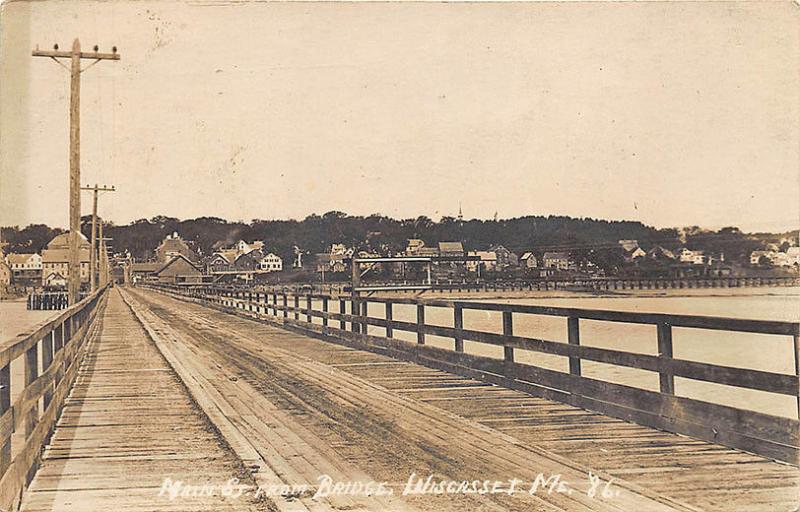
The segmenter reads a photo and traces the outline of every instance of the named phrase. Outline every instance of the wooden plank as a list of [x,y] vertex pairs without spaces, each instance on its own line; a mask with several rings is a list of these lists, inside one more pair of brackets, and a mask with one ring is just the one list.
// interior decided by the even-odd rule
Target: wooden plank
[[[538,396],[561,401],[648,426],[688,435],[760,454],[794,464],[798,463],[800,440],[799,423],[794,420],[681,397],[671,396],[622,385],[576,376],[512,362],[513,378],[504,374],[510,366],[502,361],[426,346],[413,349],[406,343],[371,336],[368,341],[382,348],[391,348],[391,355],[436,368],[486,380],[514,389],[520,389]],[[369,348],[369,343],[359,347]]]

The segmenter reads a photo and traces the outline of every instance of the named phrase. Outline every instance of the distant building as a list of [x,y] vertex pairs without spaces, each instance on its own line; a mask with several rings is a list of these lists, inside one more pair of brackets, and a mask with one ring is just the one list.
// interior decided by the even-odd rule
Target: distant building
[[[42,252],[42,269],[41,284],[46,287],[66,287],[69,274],[69,232],[54,237]],[[83,234],[79,232],[79,247],[80,279],[82,283],[88,282],[90,278],[89,264],[90,260],[91,245]]]
[[618,240],[618,243],[624,251],[629,253],[634,251],[640,247],[638,241],[634,239],[627,239],[625,240]]
[[517,255],[501,245],[497,245],[490,248],[489,251],[496,253],[496,269],[501,270],[510,267],[515,267],[519,265],[519,260]]
[[559,270],[569,270],[571,265],[571,260],[569,254],[565,252],[545,252],[542,259],[543,261],[543,266],[547,268]]
[[32,284],[40,284],[42,276],[42,259],[41,255],[34,253],[12,253],[7,256],[6,261],[12,273],[12,281],[19,283],[23,283],[28,282]]
[[211,274],[219,272],[231,270],[231,262],[222,254],[216,252],[204,261],[204,266],[207,274]]
[[772,263],[777,266],[786,267],[791,267],[796,265],[800,265],[800,259],[797,254],[796,251],[792,251],[792,249],[799,249],[795,247],[794,248],[790,248],[785,252],[779,252],[775,253]]
[[257,240],[249,243],[243,240],[240,240],[230,247],[225,247],[223,243],[217,242],[213,248],[214,250],[231,251],[235,252],[237,257],[240,255],[249,253],[254,250],[260,250],[264,248],[264,242]]
[[750,265],[756,266],[761,264],[761,258],[766,258],[769,264],[773,264],[775,260],[776,256],[776,251],[753,251],[750,255]]
[[143,280],[147,280],[152,278],[156,271],[163,267],[165,264],[158,262],[135,262],[130,265],[129,270],[130,279],[135,283]]
[[439,250],[439,257],[463,258],[465,256],[465,252],[463,246],[461,242],[439,242],[438,246]]
[[633,262],[638,259],[646,256],[648,254],[644,250],[637,246],[633,249],[629,251],[623,247],[623,255],[626,262]]
[[494,271],[497,267],[497,253],[490,251],[470,251],[468,254],[469,258],[466,264],[467,271],[476,272],[479,267],[487,271]]
[[12,272],[10,268],[6,262],[2,257],[2,253],[0,253],[0,292],[3,292],[10,285],[12,276]]
[[353,249],[348,249],[344,244],[340,244],[332,244],[330,250],[330,255],[345,255],[349,256],[353,254]]
[[698,250],[690,250],[686,248],[683,248],[678,251],[678,258],[680,262],[687,263],[691,263],[695,265],[704,265],[710,263],[710,258],[706,255],[704,251]]
[[176,231],[172,235],[168,235],[155,250],[156,260],[163,263],[168,262],[173,256],[181,255],[193,262],[199,261],[198,260],[197,256],[188,243],[179,236]]
[[660,246],[656,246],[647,251],[646,258],[654,260],[675,260],[676,256],[673,252]]
[[259,262],[259,269],[263,271],[272,272],[281,272],[283,269],[283,262],[281,258],[276,255],[272,253],[267,253]]
[[233,269],[237,271],[255,271],[259,269],[259,263],[264,255],[260,250],[253,250],[239,255],[233,262]]
[[439,256],[439,249],[436,247],[421,247],[414,256],[425,257],[435,257]]
[[253,249],[248,243],[243,240],[239,240],[236,245],[236,249],[240,254],[244,254],[248,253]]
[[202,282],[203,272],[195,264],[182,254],[177,254],[152,274],[157,281],[163,283],[198,283]]
[[345,255],[341,253],[332,254],[326,253],[316,254],[316,271],[321,273],[324,272],[344,272],[347,270],[347,266],[345,262]]
[[425,242],[420,239],[408,239],[407,246],[405,250],[405,255],[410,256],[415,256],[419,255],[420,250],[425,247]]
[[525,252],[520,258],[519,262],[522,267],[530,269],[538,267],[538,261],[535,255],[531,252]]
[[786,252],[789,264],[792,265],[796,265],[800,266],[800,247],[795,246],[793,247],[789,247]]

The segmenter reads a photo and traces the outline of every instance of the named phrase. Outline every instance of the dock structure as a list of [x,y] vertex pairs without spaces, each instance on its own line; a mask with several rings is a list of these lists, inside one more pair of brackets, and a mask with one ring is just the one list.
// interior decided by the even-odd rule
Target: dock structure
[[[658,356],[603,350],[581,342],[581,321],[629,322],[629,313],[447,301],[406,301],[418,314],[416,323],[400,320],[397,301],[383,298],[338,299],[327,296],[269,294],[171,286],[103,289],[5,347],[0,362],[6,372],[18,356],[27,364],[25,383],[6,398],[0,439],[16,449],[1,452],[0,508],[30,510],[257,510],[316,511],[353,510],[443,511],[472,510],[652,511],[795,510],[800,479],[797,420],[675,396],[675,378],[696,379],[797,398],[797,375],[688,362],[672,357],[671,329],[727,330],[787,338],[798,349],[798,323],[737,321],[685,316],[641,315],[634,319],[653,328]],[[658,375],[658,390],[643,390],[588,378],[584,361],[641,366]],[[525,313],[564,318],[569,336],[564,344],[515,335],[514,320]],[[490,333],[468,329],[463,312],[473,307],[499,315],[502,330]],[[504,492],[433,492],[436,483],[485,481],[505,482]],[[520,353],[536,350],[568,359],[567,373],[524,364]],[[210,488],[207,495],[169,498],[166,488],[177,492],[176,481]],[[464,345],[480,342],[501,348],[499,359],[470,355]],[[391,487],[394,493],[325,493],[336,481],[359,489]],[[451,311],[452,328],[426,322],[425,311],[434,307]],[[244,492],[226,494],[221,487],[233,478]],[[432,346],[433,338],[451,340],[452,350]],[[41,411],[32,407],[40,396],[49,397]],[[411,334],[413,342],[397,337],[401,330]],[[507,492],[515,478],[520,488]]]

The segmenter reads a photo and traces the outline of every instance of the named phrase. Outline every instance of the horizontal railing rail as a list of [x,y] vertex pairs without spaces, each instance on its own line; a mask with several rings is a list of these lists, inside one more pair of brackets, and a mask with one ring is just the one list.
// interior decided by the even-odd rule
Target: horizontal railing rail
[[[800,415],[800,323],[703,316],[648,313],[436,299],[331,296],[326,294],[279,291],[267,292],[158,285],[158,290],[220,308],[334,338],[445,370],[456,372],[646,425],[715,442],[795,464],[800,456],[800,422],[796,419],[675,395],[675,377],[792,397]],[[795,372],[791,374],[702,362],[673,357],[673,328],[682,328],[788,337],[792,342]],[[656,355],[590,346],[581,343],[581,322],[585,320],[655,326],[653,341]],[[583,360],[646,371],[658,374],[658,392],[582,375]],[[521,315],[539,315],[566,319],[567,342],[546,340],[514,333],[514,321]],[[464,311],[500,312],[502,333],[464,328]],[[568,371],[557,371],[517,360],[517,350],[560,356],[568,361]],[[465,353],[464,341],[503,347],[503,359]],[[452,327],[426,323],[426,311],[430,307],[450,310]],[[396,319],[394,305],[415,306],[416,321]],[[452,350],[426,345],[426,335],[453,340]],[[396,330],[416,334],[416,343],[396,339]],[[370,316],[370,306],[381,306],[381,316]]]
[[[800,276],[780,276],[766,277],[744,276],[719,276],[697,277],[642,277],[638,278],[626,277],[592,277],[570,278],[557,277],[503,280],[451,280],[433,279],[428,294],[460,292],[468,293],[477,292],[552,291],[579,289],[588,289],[601,291],[733,288],[756,287],[779,287],[800,286]],[[346,282],[330,282],[328,283],[307,283],[261,284],[254,286],[247,284],[215,284],[215,288],[222,290],[234,290],[259,291],[269,293],[282,290],[332,294],[338,295],[350,293],[350,284]],[[419,292],[418,288],[423,282],[415,282],[391,280],[383,282],[364,282],[362,286],[394,286],[401,290],[405,284],[409,292]]]
[[[36,326],[27,332],[3,341],[0,347],[0,510],[11,510],[18,506],[22,491],[31,481],[40,461],[41,453],[50,437],[75,379],[85,343],[99,329],[99,321],[95,321],[105,303],[106,289],[100,289],[74,305],[63,310],[54,317]],[[14,362],[21,358],[22,373]]]

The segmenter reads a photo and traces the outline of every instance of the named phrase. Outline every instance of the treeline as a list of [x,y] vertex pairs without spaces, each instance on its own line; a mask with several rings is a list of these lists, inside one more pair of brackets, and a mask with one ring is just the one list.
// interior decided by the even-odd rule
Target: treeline
[[[596,260],[606,257],[614,259],[619,252],[618,239],[636,239],[644,250],[657,246],[672,250],[682,247],[725,254],[726,261],[746,262],[751,251],[764,247],[768,241],[778,241],[778,234],[772,240],[769,234],[749,235],[733,227],[712,231],[694,227],[681,229],[657,229],[634,221],[616,221],[560,216],[529,216],[503,220],[460,220],[447,216],[437,222],[425,216],[399,220],[379,215],[363,216],[350,216],[337,210],[320,215],[311,215],[302,220],[254,220],[249,223],[228,221],[213,216],[186,220],[163,216],[137,220],[126,225],[107,225],[105,232],[114,251],[120,253],[128,251],[137,261],[152,258],[153,251],[166,236],[174,232],[193,243],[200,254],[210,254],[215,243],[221,241],[233,243],[240,239],[264,241],[268,250],[289,261],[294,257],[295,248],[310,253],[324,252],[334,243],[385,254],[397,253],[405,249],[408,238],[421,238],[431,247],[440,241],[463,241],[466,250],[480,250],[499,244],[519,254],[532,250],[540,254],[545,251],[562,251]],[[12,227],[1,228],[3,241],[7,243],[6,252],[38,252],[55,236],[64,231],[43,225],[32,225],[24,228]],[[90,216],[85,216],[82,220],[84,234],[90,234]]]

